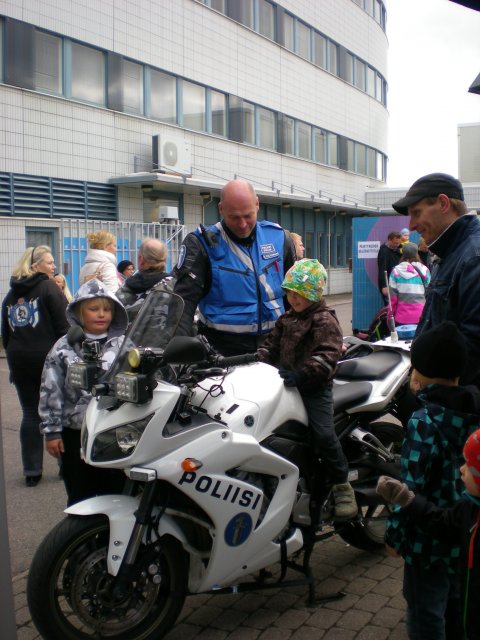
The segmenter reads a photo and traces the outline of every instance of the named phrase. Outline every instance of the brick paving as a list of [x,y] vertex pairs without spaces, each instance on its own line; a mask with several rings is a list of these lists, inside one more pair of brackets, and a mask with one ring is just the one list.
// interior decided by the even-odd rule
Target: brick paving
[[[407,636],[404,621],[405,604],[401,593],[403,569],[402,560],[390,558],[384,552],[366,553],[346,544],[337,536],[317,544],[312,555],[312,566],[316,580],[318,597],[341,590],[346,594],[344,598],[312,607],[307,606],[307,590],[306,586],[282,587],[230,595],[201,595],[188,597],[175,627],[165,636],[165,640],[349,640],[405,640]],[[25,593],[27,571],[14,577],[13,584],[18,640],[36,640],[41,638],[30,619]],[[296,579],[298,574],[289,570],[286,579]]]

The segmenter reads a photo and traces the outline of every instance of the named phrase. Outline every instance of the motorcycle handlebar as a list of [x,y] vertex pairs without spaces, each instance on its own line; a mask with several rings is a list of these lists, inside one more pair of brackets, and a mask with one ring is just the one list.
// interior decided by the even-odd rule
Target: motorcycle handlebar
[[219,356],[215,359],[215,363],[217,366],[226,368],[227,367],[247,364],[259,361],[256,353],[248,353],[234,356]]

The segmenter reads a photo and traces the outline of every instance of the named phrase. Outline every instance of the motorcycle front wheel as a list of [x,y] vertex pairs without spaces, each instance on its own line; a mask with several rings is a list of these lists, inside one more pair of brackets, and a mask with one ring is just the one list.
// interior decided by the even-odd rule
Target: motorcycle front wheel
[[[33,559],[28,578],[27,589],[28,606],[37,629],[45,640],[85,640],[95,638],[109,638],[117,640],[159,640],[172,627],[182,608],[186,593],[188,573],[188,556],[179,542],[171,537],[164,537],[158,542],[140,548],[137,560],[138,571],[115,591],[115,577],[108,574],[106,561],[109,541],[109,522],[107,516],[95,515],[85,517],[69,516],[60,522],[46,537],[40,545]],[[152,566],[158,568],[153,573]]]

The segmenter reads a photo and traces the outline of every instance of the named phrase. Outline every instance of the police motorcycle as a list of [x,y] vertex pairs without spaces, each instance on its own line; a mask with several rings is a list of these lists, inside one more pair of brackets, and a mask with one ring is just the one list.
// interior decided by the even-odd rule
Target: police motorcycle
[[408,352],[379,348],[364,356],[342,361],[335,383],[335,425],[349,462],[349,479],[355,490],[360,515],[350,522],[335,522],[328,484],[310,446],[306,412],[297,388],[286,388],[275,367],[255,361],[255,355],[223,357],[214,352],[204,339],[174,336],[183,308],[183,300],[159,284],[150,294],[130,330],[109,372],[101,372],[95,348],[74,327],[68,337],[82,357],[68,369],[69,382],[92,392],[81,433],[82,456],[91,465],[125,470],[126,480],[124,494],[93,497],[65,509],[67,515],[45,538],[35,554],[28,577],[27,598],[33,621],[45,640],[81,640],[91,638],[112,638],[118,640],[159,640],[174,624],[188,595],[204,593],[232,593],[305,583],[310,607],[318,600],[309,561],[315,543],[338,533],[346,542],[370,551],[382,546],[387,507],[374,492],[378,475],[399,476],[398,448],[403,428],[381,418],[394,410],[396,394],[409,374]]

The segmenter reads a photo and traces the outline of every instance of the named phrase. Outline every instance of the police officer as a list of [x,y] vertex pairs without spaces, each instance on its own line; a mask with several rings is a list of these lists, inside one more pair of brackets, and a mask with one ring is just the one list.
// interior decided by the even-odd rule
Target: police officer
[[291,238],[280,225],[266,221],[257,221],[259,202],[253,187],[248,181],[237,179],[227,183],[222,190],[219,209],[223,220],[207,228],[202,225],[187,235],[182,246],[178,263],[174,270],[176,278],[175,292],[184,299],[185,309],[177,334],[191,336],[195,312],[198,305],[198,332],[206,336],[211,345],[223,355],[235,355],[250,352],[255,352],[284,310],[283,293],[281,286],[285,273],[295,262],[295,248]]

